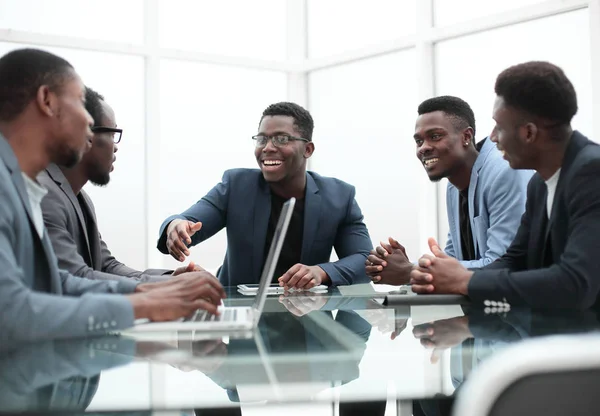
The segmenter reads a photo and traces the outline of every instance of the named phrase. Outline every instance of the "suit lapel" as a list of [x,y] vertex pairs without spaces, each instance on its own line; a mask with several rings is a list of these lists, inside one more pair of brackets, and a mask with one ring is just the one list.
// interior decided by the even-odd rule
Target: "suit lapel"
[[460,200],[460,195],[458,189],[452,185],[451,186],[448,191],[452,193],[450,200],[450,209],[452,220],[452,235],[454,251],[457,259],[463,259],[461,236],[460,235],[460,214],[459,210]]
[[261,273],[261,269],[263,265],[264,251],[266,236],[271,209],[271,197],[268,185],[261,177],[260,183],[256,190],[256,195],[254,207],[253,232],[253,245],[254,279],[254,283],[258,283]]
[[70,185],[63,173],[57,165],[51,164],[46,170],[52,180],[58,184],[61,190],[69,200],[73,207],[76,213],[80,228],[82,229],[84,235],[89,257],[92,262],[95,263],[95,258],[91,255],[92,253],[89,241],[90,241],[85,222],[85,218],[82,212],[79,202]]
[[475,202],[474,204],[476,190],[477,188],[479,175],[478,174],[479,168],[475,169],[474,165],[471,175],[468,192],[468,197],[469,219],[471,232],[472,236],[474,252],[475,258],[480,258],[479,254],[477,236],[478,233],[476,232],[473,219],[475,216]]
[[304,216],[303,235],[301,261],[303,264],[310,263],[311,246],[312,247],[317,235],[321,211],[321,197],[319,193],[319,189],[311,175],[307,173],[307,180],[306,184]]
[[[80,193],[84,202],[84,208],[87,212],[87,216],[89,223],[87,227],[90,235],[86,234],[86,242],[91,253],[91,260],[96,270],[102,270],[102,250],[95,212],[89,195],[82,190]],[[85,224],[82,220],[82,225],[85,229]]]
[[[40,240],[39,235],[36,229],[33,215],[25,184],[20,167],[12,149],[2,134],[0,134],[0,158],[2,158],[10,173],[12,182],[15,187],[27,214],[28,219],[33,238]],[[50,285],[53,293],[62,293],[62,287],[60,283],[60,279],[57,273],[57,267],[51,246],[48,240],[47,232],[44,228],[44,235],[41,240],[47,262],[50,272]]]

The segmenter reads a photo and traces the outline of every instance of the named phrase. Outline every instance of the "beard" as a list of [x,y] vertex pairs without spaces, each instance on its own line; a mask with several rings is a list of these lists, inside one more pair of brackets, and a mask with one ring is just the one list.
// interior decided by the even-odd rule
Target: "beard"
[[89,181],[94,185],[102,187],[107,185],[110,181],[110,173],[106,172],[106,173],[97,172],[92,175],[89,176]]

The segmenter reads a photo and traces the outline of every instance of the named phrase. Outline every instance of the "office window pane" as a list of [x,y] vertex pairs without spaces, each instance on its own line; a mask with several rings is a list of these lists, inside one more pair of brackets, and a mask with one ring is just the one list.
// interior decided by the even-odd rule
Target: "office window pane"
[[389,40],[416,33],[416,0],[356,0],[351,2],[343,0],[307,0],[308,14],[308,48],[310,57],[318,57],[341,53],[348,50],[353,50],[383,41]]
[[160,12],[159,38],[161,47],[197,51],[214,54],[269,59],[285,59],[286,47],[286,2],[279,0],[255,0],[251,1],[235,0],[163,0],[159,2]]
[[50,0],[0,0],[0,28],[5,28],[44,34],[68,36],[119,42],[139,44],[143,42],[144,7],[143,0]]
[[[240,167],[253,168],[257,166],[254,156],[254,144],[250,136],[256,134],[262,111],[270,104],[286,100],[286,77],[285,73],[243,69],[216,65],[192,63],[165,59],[161,64],[160,77],[160,111],[161,117],[160,168],[160,180],[159,187],[161,197],[159,211],[163,218],[175,213],[180,213],[202,197],[219,182],[225,170]],[[216,268],[222,263],[226,247],[226,235],[222,232],[216,236],[192,249],[191,259],[206,267]],[[165,256],[165,265],[180,265],[172,259]],[[157,238],[158,223],[151,238]]]
[[[579,110],[573,121],[573,126],[596,141],[600,141],[599,132],[593,132],[590,53],[588,11],[581,10],[568,13],[439,43],[435,49],[435,75],[437,95],[457,95],[469,102],[475,112],[478,141],[487,136],[493,127],[492,110],[495,97],[494,90],[495,79],[500,72],[511,65],[532,60],[546,60],[558,65],[564,70],[574,85],[578,96]],[[440,213],[440,225],[447,227],[446,212],[444,208]],[[464,51],[478,51],[466,60]],[[442,193],[440,200],[446,201]],[[439,189],[445,192],[445,186]]]
[[417,103],[415,56],[413,49],[310,73],[309,84],[310,108],[315,121],[314,141],[316,149],[311,161],[311,169],[322,175],[336,177],[355,186],[357,202],[361,208],[374,245],[378,245],[380,240],[394,235],[406,248],[411,259],[417,257],[419,244],[418,203],[419,181],[426,178],[423,168],[416,158],[413,137]]
[[[104,96],[107,103],[113,107],[118,125],[124,129],[122,141],[116,154],[115,170],[111,175],[111,181],[106,188],[95,187],[89,184],[84,188],[90,195],[95,205],[99,230],[111,251],[117,259],[134,268],[145,269],[145,243],[144,239],[146,226],[144,212],[144,154],[145,150],[144,129],[144,71],[142,58],[61,48],[47,48],[38,46],[38,48],[60,55],[73,64],[85,83]],[[10,43],[0,43],[0,56],[13,49],[24,47],[36,47],[35,45],[18,45]]]
[[517,9],[544,2],[546,0],[512,0],[492,1],[470,0],[434,0],[434,21],[436,26],[442,26],[454,24],[481,17],[491,16],[495,14]]

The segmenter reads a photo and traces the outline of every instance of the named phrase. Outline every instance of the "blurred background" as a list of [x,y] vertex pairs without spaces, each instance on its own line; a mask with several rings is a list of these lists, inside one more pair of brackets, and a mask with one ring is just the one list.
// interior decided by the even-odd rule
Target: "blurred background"
[[[272,102],[293,101],[305,106],[313,114],[315,151],[308,168],[326,176],[335,176],[356,186],[358,200],[375,246],[391,235],[404,244],[412,261],[426,250],[429,235],[445,242],[448,229],[445,206],[445,182],[430,183],[415,155],[413,136],[418,103],[435,95],[452,94],[467,100],[475,111],[478,141],[486,137],[492,128],[493,85],[498,72],[511,65],[530,60],[548,60],[562,67],[575,86],[580,108],[573,125],[596,142],[600,129],[600,107],[600,0],[218,0],[0,0],[0,54],[22,47],[37,47],[59,54],[72,63],[87,85],[98,91],[115,110],[118,124],[124,131],[111,181],[106,188],[86,186],[95,203],[100,229],[115,257],[134,268],[173,267],[178,263],[155,250],[159,226],[168,215],[185,210],[218,183],[225,169],[240,167],[256,167],[251,136],[256,133],[262,111]],[[210,269],[220,266],[226,249],[226,236],[223,232],[192,250],[191,259]]]

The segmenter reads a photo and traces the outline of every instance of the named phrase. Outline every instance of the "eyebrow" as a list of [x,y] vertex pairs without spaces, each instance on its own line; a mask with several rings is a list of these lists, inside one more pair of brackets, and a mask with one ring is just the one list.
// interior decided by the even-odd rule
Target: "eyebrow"
[[[284,135],[290,136],[291,135],[286,132],[282,131],[277,131],[272,134],[269,136]],[[262,135],[266,136],[266,133],[262,132],[259,132],[258,135]]]
[[[433,127],[435,128],[431,128],[425,131],[424,135],[426,136],[438,131],[441,131],[445,133],[446,131],[444,128],[440,127]],[[415,139],[419,139],[423,136],[419,135],[421,134],[415,133],[413,137]]]

